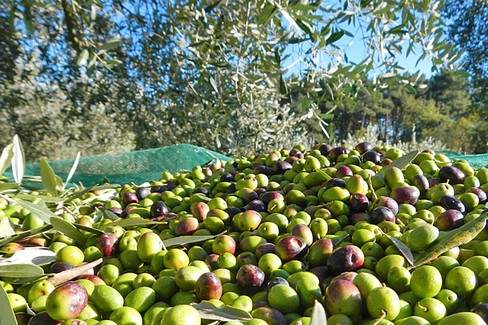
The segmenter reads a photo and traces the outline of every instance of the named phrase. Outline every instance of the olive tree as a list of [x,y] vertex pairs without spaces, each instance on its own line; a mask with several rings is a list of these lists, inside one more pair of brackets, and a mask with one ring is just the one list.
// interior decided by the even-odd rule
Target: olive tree
[[[102,131],[92,125],[78,131],[67,128],[58,130],[88,144],[95,138],[108,151],[116,150],[117,143],[123,144],[122,149],[138,149],[187,142],[211,148],[227,154],[243,154],[312,141],[323,141],[328,136],[326,119],[343,98],[353,99],[364,88],[363,79],[373,78],[373,87],[368,91],[375,91],[402,78],[403,69],[396,63],[399,55],[420,51],[422,58],[430,57],[437,66],[451,66],[457,58],[444,38],[440,15],[441,1],[433,0],[414,1],[344,0],[337,1],[239,0],[186,0],[178,1],[94,0],[30,1],[8,0],[1,4],[3,40],[13,50],[7,53],[5,76],[17,73],[22,81],[35,87],[46,82],[52,85],[59,100],[56,105],[44,105],[46,110],[64,117],[71,124],[82,124],[86,117],[99,115],[91,123],[109,125]],[[7,94],[18,82],[1,75],[2,94]],[[4,101],[3,110],[16,110],[24,94],[15,94],[16,100]],[[362,51],[365,55],[359,60],[350,60],[351,51]],[[49,92],[39,91],[35,94],[41,102],[49,97]],[[42,68],[20,72],[30,62]],[[43,139],[47,132],[41,128],[38,137]]]

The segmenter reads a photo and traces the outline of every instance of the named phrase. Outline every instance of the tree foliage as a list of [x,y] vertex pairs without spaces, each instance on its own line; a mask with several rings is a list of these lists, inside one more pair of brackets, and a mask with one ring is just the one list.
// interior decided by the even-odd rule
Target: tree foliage
[[[401,53],[409,54],[420,49],[422,58],[431,57],[437,67],[453,65],[457,57],[443,37],[443,22],[439,18],[440,0],[413,1],[343,0],[339,1],[237,0],[187,0],[183,1],[87,0],[7,0],[0,3],[0,40],[2,65],[0,69],[0,117],[4,123],[1,139],[8,139],[17,132],[24,140],[30,160],[44,155],[50,158],[73,157],[79,149],[85,155],[162,146],[183,142],[204,146],[228,154],[243,154],[326,139],[325,131],[336,133],[323,120],[335,114],[334,125],[340,125],[340,114],[350,118],[358,115],[361,127],[371,123],[372,116],[385,116],[391,107],[385,104],[377,111],[377,94],[387,85],[403,79],[410,87],[416,86],[415,78],[405,79],[397,60]],[[358,63],[348,58],[361,47],[366,55]],[[353,130],[352,119],[341,127],[340,134],[345,135]],[[406,120],[398,109],[395,124]],[[384,121],[386,134],[391,127]],[[398,133],[393,140],[406,137]],[[349,110],[339,111],[345,104]]]
[[486,49],[488,45],[488,2],[484,0],[471,0],[465,1],[447,0],[442,13],[450,22],[448,26],[449,35],[458,49],[465,52],[463,59],[465,68],[472,74],[475,79],[479,79],[488,78],[488,53]]

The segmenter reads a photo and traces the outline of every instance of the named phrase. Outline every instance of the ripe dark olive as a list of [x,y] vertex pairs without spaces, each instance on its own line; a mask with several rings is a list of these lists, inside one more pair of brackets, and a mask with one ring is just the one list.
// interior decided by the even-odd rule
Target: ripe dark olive
[[328,156],[331,160],[335,161],[337,158],[339,156],[343,154],[348,154],[350,150],[343,146],[339,146],[333,148],[329,151]]
[[347,166],[343,165],[344,166],[340,166],[337,168],[334,176],[337,178],[342,178],[348,176],[352,176],[353,174],[352,170]]
[[108,211],[109,211],[120,217],[123,211],[121,208],[117,207],[111,207],[113,208],[109,208]]
[[385,207],[392,211],[392,212],[395,216],[398,212],[399,208],[399,204],[393,198],[386,196],[381,196],[373,203],[374,208],[383,207]]
[[439,169],[439,178],[441,182],[447,182],[452,185],[457,184],[463,184],[465,178],[465,174],[458,168],[454,166],[444,166]]
[[275,244],[271,243],[263,243],[256,247],[255,254],[258,259],[265,254],[270,253],[274,253],[275,251]]
[[482,204],[486,203],[488,199],[488,196],[486,192],[481,189],[477,187],[471,187],[466,190],[467,193],[473,193],[477,195],[479,199],[479,203]]
[[470,310],[474,313],[475,313],[482,317],[485,322],[488,323],[488,302],[482,302],[477,304]]
[[362,159],[365,161],[374,162],[372,163],[378,164],[380,163],[381,157],[379,153],[375,151],[371,150],[367,151],[362,154]]
[[459,211],[454,209],[450,209],[443,212],[438,216],[434,222],[434,226],[436,226],[439,230],[443,231],[450,230],[460,227],[464,222],[464,218],[463,214]]
[[136,193],[132,192],[125,192],[122,198],[124,204],[127,205],[133,203],[138,203],[139,201],[138,197],[137,197]]
[[201,275],[196,282],[195,287],[195,291],[196,295],[200,300],[219,299],[222,295],[222,284],[220,278],[212,272],[206,272]]
[[149,188],[145,187],[138,187],[137,189],[136,187],[135,193],[139,200],[142,200],[148,196],[151,192],[151,190]]
[[204,196],[209,196],[210,193],[208,189],[203,187],[199,187],[195,188],[192,192],[192,194],[196,194],[200,193],[206,195]]
[[290,156],[300,158],[304,158],[304,153],[303,153],[298,149],[294,148],[290,150],[289,155]]
[[355,193],[350,196],[349,203],[349,207],[350,207],[352,211],[359,212],[363,212],[367,210],[370,204],[369,200],[367,196],[361,193]]
[[339,178],[333,178],[325,182],[325,187],[330,188],[337,186],[340,187],[344,187],[346,186],[346,182],[343,180]]
[[259,307],[253,310],[251,314],[253,318],[258,319],[260,319],[266,322],[266,324],[275,325],[284,325],[289,324],[289,322],[287,318],[282,313],[276,309],[266,306],[262,307]]
[[447,210],[450,209],[454,209],[459,211],[463,213],[465,212],[465,207],[463,203],[456,197],[452,195],[444,195],[440,197],[438,204]]
[[388,158],[381,158],[380,163],[379,162],[380,166],[386,166],[392,163],[393,161],[392,159]]
[[245,210],[253,210],[259,212],[266,212],[267,208],[267,206],[261,201],[257,199],[253,200],[246,205],[244,207]]
[[247,288],[252,287],[256,288],[260,287],[264,282],[265,277],[265,273],[258,266],[251,264],[247,264],[240,267],[236,275],[236,280],[237,284],[241,287]]
[[52,319],[47,313],[47,312],[44,311],[36,314],[29,320],[28,325],[56,325],[60,324],[60,321]]
[[305,255],[307,250],[307,245],[304,239],[300,237],[296,236],[287,236],[280,239],[276,244],[275,249],[275,253],[280,257],[283,262],[288,261],[294,259],[299,259]]
[[166,191],[169,190],[167,186],[168,185],[155,185],[151,187],[151,193],[161,193]]
[[112,256],[116,253],[118,245],[118,238],[115,233],[105,233],[99,236],[96,245],[105,257]]
[[369,151],[373,149],[373,147],[371,143],[369,142],[360,142],[362,143],[358,143],[355,147],[355,150],[359,152],[360,154],[364,154],[367,151]]
[[229,216],[230,218],[243,211],[240,208],[234,207],[229,207],[224,210]]
[[365,221],[369,222],[370,220],[370,216],[368,213],[364,212],[355,212],[357,213],[353,213],[349,218],[350,224],[354,225],[361,221]]
[[234,175],[230,173],[226,173],[221,175],[220,180],[222,182],[229,182],[234,181]]
[[263,174],[269,176],[273,173],[273,170],[267,166],[265,165],[259,165],[254,168],[254,173],[257,174]]
[[413,188],[409,186],[405,186],[403,187],[398,187],[393,190],[390,195],[398,204],[409,204],[414,205],[416,204],[419,197],[419,192],[417,191]]
[[269,281],[267,285],[267,289],[268,291],[274,286],[278,284],[283,284],[289,286],[289,284],[287,280],[285,278],[281,277],[275,277]]
[[288,170],[292,169],[292,165],[289,162],[285,161],[279,161],[274,164],[274,173],[277,174],[281,174]]
[[329,271],[333,274],[339,274],[343,272],[353,271],[363,266],[365,256],[361,249],[354,245],[348,245],[346,246],[340,247],[333,251],[331,255],[327,258],[327,266]]
[[327,156],[332,148],[334,148],[329,144],[324,144],[326,143],[322,144],[318,147],[318,149],[322,155]]
[[394,213],[388,208],[383,206],[375,209],[370,213],[370,222],[373,224],[377,224],[383,221],[389,221],[395,223],[396,219]]
[[54,262],[50,267],[50,271],[53,273],[58,273],[66,270],[73,269],[74,267],[72,264],[64,262]]
[[167,216],[167,215],[169,211],[167,206],[166,206],[164,202],[160,201],[155,201],[151,206],[150,210],[150,214],[152,218],[156,218],[162,216]]
[[259,194],[259,198],[266,206],[270,203],[269,202],[275,199],[284,199],[284,198],[283,194],[277,191],[269,191],[262,193],[260,196]]
[[421,198],[426,193],[430,186],[429,181],[426,176],[422,175],[424,174],[418,174],[420,175],[415,175],[413,178],[412,186],[413,185],[418,188]]

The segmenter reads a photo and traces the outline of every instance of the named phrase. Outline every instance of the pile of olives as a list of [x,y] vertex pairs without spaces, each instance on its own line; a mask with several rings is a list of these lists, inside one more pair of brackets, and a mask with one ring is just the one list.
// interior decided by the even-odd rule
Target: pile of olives
[[[399,148],[376,147],[366,141],[353,146],[333,146],[322,144],[308,150],[302,146],[223,162],[219,161],[175,174],[164,172],[161,179],[141,184],[128,184],[112,189],[93,189],[73,199],[59,211],[54,203],[48,206],[79,233],[54,227],[0,247],[4,260],[33,246],[43,247],[52,252],[52,260],[41,265],[45,275],[16,281],[3,275],[0,263],[0,280],[18,324],[96,324],[100,325],[203,324],[310,324],[318,304],[325,310],[328,324],[485,324],[488,320],[488,237],[487,218],[488,168],[474,169],[466,160],[454,160],[431,150],[407,154]],[[37,212],[2,196],[0,200],[0,218],[7,218],[18,234],[47,226]],[[38,191],[29,193],[40,197],[34,203],[45,200],[49,193]]]

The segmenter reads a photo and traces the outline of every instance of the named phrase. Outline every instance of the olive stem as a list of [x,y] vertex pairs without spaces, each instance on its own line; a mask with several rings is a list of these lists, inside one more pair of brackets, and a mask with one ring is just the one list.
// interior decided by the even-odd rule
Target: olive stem
[[375,202],[378,200],[378,197],[376,193],[375,192],[374,188],[372,184],[372,178],[370,174],[368,177],[368,182],[367,180],[368,186],[372,194],[373,198]]
[[85,264],[75,268],[63,271],[56,274],[52,277],[47,280],[49,282],[55,286],[56,286],[63,283],[73,279],[83,274],[89,270],[102,263],[104,259],[100,258],[92,262]]

